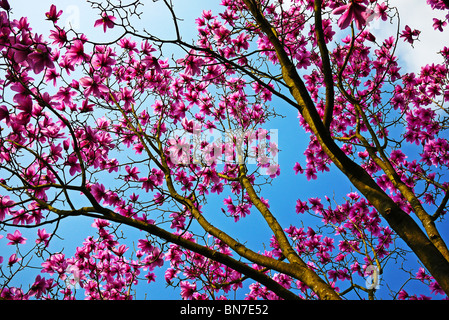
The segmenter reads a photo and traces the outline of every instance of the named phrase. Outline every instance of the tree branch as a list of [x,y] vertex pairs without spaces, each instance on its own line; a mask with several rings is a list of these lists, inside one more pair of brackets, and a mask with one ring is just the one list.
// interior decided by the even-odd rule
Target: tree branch
[[315,0],[314,4],[315,18],[315,31],[317,39],[317,43],[319,48],[322,61],[322,70],[324,77],[324,81],[326,89],[326,102],[324,116],[323,121],[326,128],[329,129],[333,118],[334,100],[335,95],[334,88],[334,84],[332,70],[330,61],[329,54],[325,40],[324,35],[322,24],[322,15],[321,10],[322,0]]
[[55,213],[62,215],[73,215],[73,214],[105,219],[130,226],[142,230],[167,241],[199,254],[210,259],[224,264],[256,281],[261,283],[280,297],[287,300],[300,300],[299,296],[288,290],[268,276],[252,268],[246,264],[231,257],[196,243],[184,238],[180,235],[176,235],[152,224],[139,220],[123,216],[118,214],[113,211],[103,207],[98,208],[90,207],[81,208],[75,211],[61,210],[56,209],[41,201],[40,205]]
[[445,195],[440,205],[432,216],[432,220],[435,221],[439,218],[444,211],[446,207],[449,200],[449,190],[447,190]]

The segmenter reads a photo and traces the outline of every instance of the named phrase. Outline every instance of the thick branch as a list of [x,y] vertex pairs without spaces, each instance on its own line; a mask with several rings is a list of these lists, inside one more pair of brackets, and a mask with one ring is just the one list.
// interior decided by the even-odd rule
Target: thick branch
[[281,250],[284,256],[289,260],[291,264],[296,265],[301,272],[301,276],[299,279],[302,281],[321,297],[331,297],[335,299],[339,299],[339,295],[329,295],[333,290],[330,286],[321,279],[317,274],[307,267],[306,263],[301,259],[292,247],[287,238],[282,228],[275,217],[268,208],[262,201],[257,194],[245,173],[245,170],[241,168],[239,177],[240,182],[247,192],[251,200],[262,215],[274,234]]

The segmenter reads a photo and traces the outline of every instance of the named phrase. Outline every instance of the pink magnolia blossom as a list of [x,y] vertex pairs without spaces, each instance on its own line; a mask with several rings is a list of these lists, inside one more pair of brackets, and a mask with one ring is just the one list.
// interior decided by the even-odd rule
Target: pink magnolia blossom
[[296,174],[301,173],[305,172],[304,171],[301,165],[297,162],[296,162],[293,169],[294,169],[295,173]]
[[106,190],[104,185],[96,183],[91,188],[91,192],[95,199],[99,202],[104,199],[106,198]]
[[0,221],[3,221],[5,217],[6,214],[10,214],[10,210],[14,205],[14,201],[9,198],[11,197],[7,196],[0,196]]
[[52,287],[53,281],[53,279],[49,279],[47,280],[39,275],[37,275],[35,281],[31,287],[30,290],[30,295],[34,295],[38,299],[44,294],[46,293],[48,289]]
[[4,105],[0,105],[0,121],[4,120],[7,125],[11,124],[10,123],[10,114],[8,108]]
[[125,169],[127,173],[127,175],[125,177],[125,181],[133,180],[137,180],[139,179],[138,174],[141,172],[139,172],[137,167],[133,167],[131,168],[130,166],[126,166]]
[[360,31],[366,24],[368,16],[372,14],[372,10],[368,9],[364,4],[367,4],[368,0],[352,0],[347,4],[339,7],[333,10],[333,14],[338,15],[342,14],[338,21],[338,24],[341,29],[345,29],[350,25],[353,20]]
[[404,38],[404,40],[412,44],[413,44],[416,39],[417,41],[417,39],[421,32],[418,30],[412,30],[407,24],[399,37]]
[[50,30],[50,34],[49,38],[54,40],[53,41],[52,44],[57,44],[60,48],[67,43],[68,40],[66,31],[56,26],[56,30]]
[[147,68],[152,69],[153,69],[158,73],[162,73],[162,68],[160,62],[159,64],[159,59],[155,57],[150,54],[148,54],[143,60],[142,58],[142,62]]
[[444,28],[447,24],[447,22],[445,21],[443,21],[439,19],[433,18],[433,26],[435,30],[438,30],[442,32],[443,30],[443,26]]
[[82,40],[75,40],[69,47],[68,49],[65,57],[67,57],[67,62],[69,65],[73,65],[87,61],[90,59],[90,56],[84,52],[84,45]]
[[70,167],[69,172],[72,176],[76,174],[77,172],[81,172],[82,170],[81,166],[78,161],[78,158],[75,156],[69,156],[66,162],[66,164]]
[[201,67],[204,63],[203,59],[197,56],[195,56],[194,52],[190,52],[190,54],[183,60],[178,60],[178,63],[180,63],[185,66],[185,71],[186,75],[192,76],[199,75],[201,71]]
[[92,76],[94,77],[84,77],[79,80],[80,84],[85,88],[84,94],[86,98],[90,96],[91,94],[97,97],[104,93],[110,92],[107,86],[103,84],[102,85],[102,81],[100,77],[96,75]]
[[7,11],[9,11],[11,7],[10,6],[7,0],[1,0],[0,3],[0,7]]
[[388,18],[387,13],[388,7],[386,3],[380,3],[382,4],[377,3],[376,5],[375,12],[383,21],[386,21]]
[[427,0],[427,2],[433,9],[437,9],[442,10],[447,9],[447,3],[443,0]]
[[28,55],[28,58],[31,63],[34,72],[37,74],[43,71],[46,67],[50,69],[54,69],[54,64],[53,62],[51,53],[47,46],[40,44],[38,44],[36,48],[33,52]]
[[109,15],[105,12],[104,12],[101,14],[102,18],[95,21],[94,26],[95,27],[102,25],[103,27],[104,32],[106,32],[107,28],[111,28],[111,29],[115,26],[114,21],[117,19],[113,16]]
[[102,53],[97,53],[93,55],[92,60],[92,66],[96,69],[102,71],[105,77],[106,77],[110,76],[112,72],[112,67],[116,64],[116,60],[113,57],[116,55],[108,50],[108,52]]
[[46,245],[44,246],[48,246],[49,239],[51,235],[46,232],[45,229],[38,229],[38,239],[36,239],[36,244],[44,243]]
[[12,234],[7,234],[6,238],[11,241],[7,244],[10,245],[25,244],[27,239],[23,237],[21,232],[18,230],[14,230],[16,231]]
[[16,253],[15,253],[11,255],[8,260],[8,265],[11,266],[20,261],[21,260],[17,255]]
[[182,281],[180,284],[181,291],[181,295],[183,299],[187,300],[192,299],[193,295],[195,292],[196,288],[196,284],[194,283],[192,284],[187,281]]
[[152,252],[154,248],[150,241],[141,239],[138,242],[138,246],[143,252],[150,253]]
[[58,11],[57,10],[55,5],[53,4],[52,4],[49,11],[45,13],[46,19],[51,21],[54,23],[56,23],[59,19],[59,18],[62,14],[62,10]]

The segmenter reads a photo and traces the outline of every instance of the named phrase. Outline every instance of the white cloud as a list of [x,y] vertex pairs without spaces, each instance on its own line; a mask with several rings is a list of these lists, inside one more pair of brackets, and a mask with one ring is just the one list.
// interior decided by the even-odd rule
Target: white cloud
[[[399,56],[401,66],[409,72],[419,72],[422,66],[433,63],[440,63],[443,59],[438,53],[445,45],[449,47],[449,27],[448,25],[443,33],[433,29],[433,18],[438,18],[442,19],[447,12],[432,10],[425,0],[392,0],[389,4],[398,8],[400,19],[400,31],[404,30],[405,26],[408,25],[413,29],[417,29],[421,31],[419,41],[415,41],[412,47],[408,42],[404,42],[402,38],[398,41],[398,47],[395,54]],[[378,39],[386,38],[391,35],[395,35],[397,31],[397,25],[398,21],[396,17],[392,25],[387,22],[374,22],[371,31]]]
[[[413,29],[417,29],[421,31],[419,41],[415,41],[413,48],[408,42],[404,42],[402,38],[399,39],[398,46],[395,54],[399,56],[401,66],[408,72],[419,72],[422,66],[433,63],[440,63],[443,59],[438,53],[445,45],[449,47],[449,25],[443,32],[435,31],[433,27],[433,18],[443,19],[447,11],[436,10],[432,10],[425,0],[390,0],[388,4],[397,8],[399,13],[400,21],[399,31],[402,32],[407,24]],[[397,16],[391,24],[387,21],[383,21],[379,20],[371,22],[370,30],[379,40],[384,39],[392,35],[396,36],[398,25]],[[284,0],[283,8],[286,9],[292,5],[293,0]]]

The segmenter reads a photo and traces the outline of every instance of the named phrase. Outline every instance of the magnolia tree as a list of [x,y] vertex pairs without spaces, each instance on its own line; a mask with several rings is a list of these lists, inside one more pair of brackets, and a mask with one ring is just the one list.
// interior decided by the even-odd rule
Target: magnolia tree
[[[399,22],[400,15],[393,0],[296,0],[286,5],[280,0],[221,0],[221,11],[205,10],[196,20],[197,38],[184,40],[176,1],[159,0],[171,17],[162,28],[172,28],[174,36],[165,39],[136,26],[144,9],[152,10],[153,2],[88,1],[99,17],[90,23],[106,34],[117,31],[121,36],[107,43],[99,43],[59,22],[63,12],[53,4],[44,17],[51,28],[50,34],[35,34],[26,17],[17,17],[6,0],[1,1],[0,21],[1,35],[0,176],[0,296],[4,299],[130,299],[159,282],[176,288],[182,299],[225,299],[237,296],[252,299],[376,299],[379,288],[388,287],[390,299],[445,298],[449,291],[449,251],[439,227],[444,227],[449,198],[448,165],[449,47],[441,46],[439,63],[424,65],[418,73],[404,73],[395,50],[404,40],[411,49],[421,32]],[[296,199],[271,199],[269,186],[278,179],[282,169],[283,176],[291,174],[299,181],[315,180],[328,171],[343,173],[348,185],[333,187],[346,196],[318,194],[305,198],[297,184],[283,187],[299,190]],[[286,107],[298,113],[297,129],[308,147],[296,151],[296,165],[280,168],[278,155],[293,142],[279,136],[271,121],[284,113]],[[77,219],[91,219],[92,229],[71,230],[84,237],[74,250],[65,249],[61,227],[76,224]],[[449,0],[427,0],[428,6],[443,17],[432,20],[437,43],[449,19]],[[396,33],[380,39],[370,32],[370,23],[399,25]],[[258,244],[251,236],[259,229],[268,231]],[[249,225],[248,215],[259,215],[258,225]],[[389,277],[404,279],[401,283],[389,286]],[[273,204],[282,200],[282,210],[275,210]],[[283,225],[280,218],[290,217],[291,224]]]

